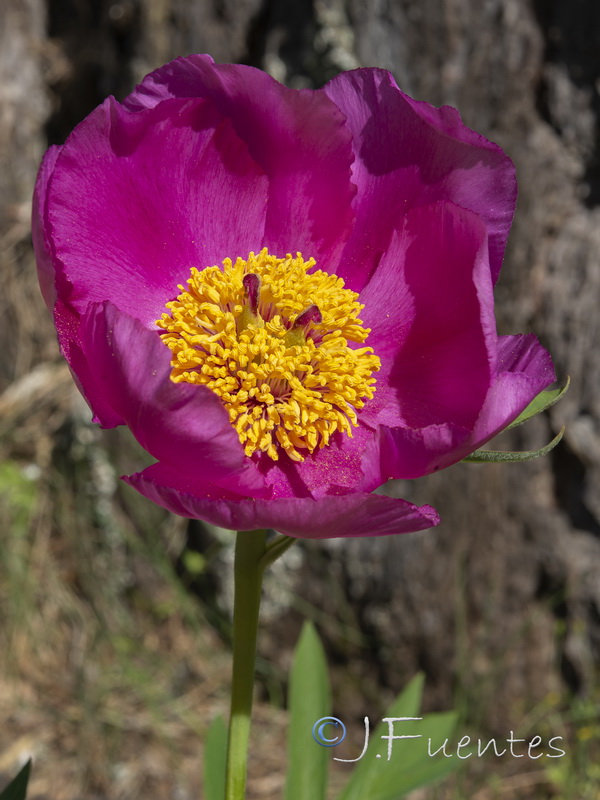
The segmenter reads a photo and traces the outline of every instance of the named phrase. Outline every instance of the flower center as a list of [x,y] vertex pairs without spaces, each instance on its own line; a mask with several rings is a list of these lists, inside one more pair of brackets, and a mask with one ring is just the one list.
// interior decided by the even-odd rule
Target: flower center
[[246,259],[225,259],[222,265],[199,270],[192,267],[187,289],[180,285],[181,294],[166,306],[168,310],[156,324],[166,332],[160,336],[172,352],[172,381],[206,385],[221,398],[248,456],[260,451],[277,461],[281,449],[293,460],[303,461],[302,450],[310,452],[327,445],[332,435],[340,430],[352,437],[352,426],[357,427],[357,412],[375,392],[373,372],[380,369],[380,360],[370,347],[351,347],[348,342],[364,343],[370,330],[363,327],[357,315],[364,306],[357,302],[358,294],[344,288],[343,279],[316,269],[312,258],[305,262],[301,254],[277,258],[264,249],[256,256],[252,251]]

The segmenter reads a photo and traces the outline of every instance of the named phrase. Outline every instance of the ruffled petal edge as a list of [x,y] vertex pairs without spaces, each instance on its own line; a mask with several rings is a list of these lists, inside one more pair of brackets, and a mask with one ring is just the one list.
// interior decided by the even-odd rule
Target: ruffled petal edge
[[268,500],[233,495],[220,491],[217,487],[182,478],[180,474],[164,465],[157,464],[122,479],[150,500],[181,516],[199,519],[230,530],[253,530],[263,528],[272,528],[292,537],[320,539],[393,535],[423,530],[439,524],[439,515],[430,505],[416,506],[404,500],[376,494],[356,493],[334,496],[330,495],[319,498],[276,498]]

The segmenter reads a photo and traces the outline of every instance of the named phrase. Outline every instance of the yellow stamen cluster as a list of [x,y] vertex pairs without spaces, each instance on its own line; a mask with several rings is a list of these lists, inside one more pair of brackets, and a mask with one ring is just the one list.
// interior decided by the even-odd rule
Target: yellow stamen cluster
[[314,258],[305,262],[300,254],[277,258],[264,249],[256,256],[252,251],[246,259],[225,259],[222,265],[199,270],[193,267],[186,288],[180,285],[177,299],[166,304],[169,314],[163,314],[157,325],[166,332],[160,336],[172,352],[172,381],[206,385],[221,398],[248,456],[260,450],[277,461],[280,449],[297,462],[305,458],[298,450],[313,451],[328,444],[332,435],[340,430],[352,437],[352,426],[357,426],[357,412],[375,392],[373,373],[380,368],[380,360],[369,347],[351,349],[347,342],[364,343],[369,332],[357,317],[362,307],[356,293],[344,288],[343,279],[316,269]]

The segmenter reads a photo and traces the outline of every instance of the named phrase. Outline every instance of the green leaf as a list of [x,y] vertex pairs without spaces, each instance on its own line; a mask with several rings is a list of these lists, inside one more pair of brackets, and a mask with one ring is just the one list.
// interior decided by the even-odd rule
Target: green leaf
[[[380,772],[382,767],[385,763],[386,754],[378,758],[379,751],[384,742],[380,737],[387,735],[389,728],[388,723],[381,722],[369,738],[369,745],[365,754],[357,764],[348,782],[337,800],[370,800],[369,788]],[[418,717],[420,708],[424,683],[424,674],[418,674],[411,681],[391,706],[386,713],[385,717]],[[401,726],[404,735],[406,726],[420,724],[405,722]],[[408,742],[420,740],[404,740],[403,743]],[[412,731],[405,731],[410,735]]]
[[549,452],[559,443],[563,436],[565,429],[564,426],[550,443],[538,450],[534,451],[505,451],[477,450],[461,461],[474,463],[495,462],[514,462],[531,460],[545,455]]
[[225,794],[227,744],[228,735],[225,720],[219,715],[212,722],[207,732],[204,750],[204,770],[203,779],[205,800],[225,800]]
[[330,752],[327,747],[322,747],[313,740],[311,732],[316,721],[329,715],[331,706],[331,696],[325,655],[316,631],[311,623],[306,622],[296,649],[290,677],[289,698],[290,718],[288,736],[288,772],[284,800],[325,800],[327,784],[327,774]]
[[[455,755],[434,754],[452,734],[456,726],[457,714],[453,712],[430,714],[417,721],[411,722],[393,723],[393,735],[413,735],[421,737],[391,742],[390,761],[388,761],[388,741],[373,740],[372,746],[376,755],[380,755],[376,766],[372,771],[366,792],[362,796],[364,800],[397,800],[415,789],[429,785],[455,771],[463,762]],[[390,732],[388,727],[386,735]]]
[[31,765],[31,758],[27,762],[17,775],[11,782],[0,794],[0,800],[25,800],[26,797]]
[[564,387],[552,390],[545,390],[538,394],[534,399],[524,410],[506,429],[507,430],[522,424],[522,423],[552,406],[562,398],[569,388],[570,384],[570,378],[568,375]]

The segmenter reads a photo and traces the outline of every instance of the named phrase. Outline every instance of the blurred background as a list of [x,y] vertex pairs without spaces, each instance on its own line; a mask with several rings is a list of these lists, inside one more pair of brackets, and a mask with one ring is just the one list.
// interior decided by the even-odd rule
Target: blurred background
[[[540,448],[566,423],[566,438],[548,458],[519,465],[460,465],[424,480],[391,486],[389,492],[438,507],[444,522],[434,531],[395,538],[296,544],[268,577],[259,647],[259,679],[250,771],[250,798],[281,798],[285,768],[286,674],[303,618],[313,619],[326,645],[334,686],[334,713],[360,732],[364,714],[378,720],[389,701],[419,669],[426,673],[425,710],[460,710],[459,737],[564,736],[564,758],[535,760],[488,756],[470,760],[457,778],[413,797],[417,800],[493,800],[499,798],[596,800],[600,791],[600,319],[600,4],[591,0],[180,0],[0,0],[0,788],[30,753],[35,758],[31,800],[183,800],[200,797],[201,735],[216,714],[226,712],[229,687],[232,537],[229,533],[170,516],[119,481],[119,474],[139,470],[148,460],[125,431],[96,429],[58,353],[52,324],[39,294],[30,237],[31,194],[40,157],[110,93],[120,99],[149,71],[179,55],[207,51],[218,61],[253,64],[293,87],[317,87],[342,70],[368,65],[390,69],[402,89],[420,100],[457,106],[466,124],[500,144],[516,162],[520,191],[516,218],[497,294],[500,333],[535,332],[554,357],[560,380],[571,374],[573,386],[559,406],[498,440],[498,448]],[[334,786],[344,781],[344,769],[336,768]]]

